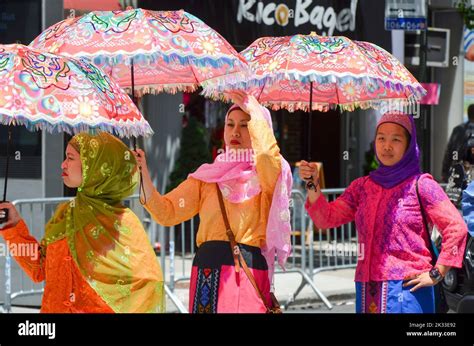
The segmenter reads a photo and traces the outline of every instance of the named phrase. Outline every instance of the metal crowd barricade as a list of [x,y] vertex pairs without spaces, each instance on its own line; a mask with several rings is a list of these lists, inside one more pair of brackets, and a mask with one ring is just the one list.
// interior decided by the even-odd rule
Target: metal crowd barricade
[[[321,299],[328,309],[332,309],[332,305],[326,297],[314,283],[312,275],[312,270],[314,266],[313,231],[312,224],[308,217],[304,205],[307,197],[299,190],[293,189],[291,195],[290,205],[291,221],[291,227],[292,231],[291,236],[292,252],[283,271],[275,262],[275,274],[279,275],[291,273],[298,273],[301,277],[301,283],[297,291],[285,302],[281,304],[282,308],[286,308],[294,301],[296,297],[305,286],[309,285],[315,294]],[[298,243],[298,237],[300,241]]]
[[[306,199],[306,195],[299,190],[292,190],[291,220],[292,224],[292,246],[293,250],[291,255],[287,262],[286,271],[278,270],[275,274],[294,273],[299,273],[301,276],[301,282],[299,286],[296,290],[283,305],[285,307],[293,303],[304,287],[308,284],[317,296],[319,296],[328,309],[332,309],[332,305],[324,295],[317,287],[314,281],[314,276],[323,271],[355,268],[358,254],[357,237],[354,225],[351,223],[338,227],[325,230],[316,229],[304,206]],[[333,201],[344,192],[344,188],[338,189],[323,189],[322,192],[328,201]],[[300,243],[297,242],[297,237],[300,237]]]
[[[7,312],[11,312],[12,302],[18,299],[31,296],[38,297],[42,295],[44,291],[44,287],[43,283],[38,284],[32,282],[24,272],[11,257],[10,253],[6,251],[5,256],[1,256],[4,260],[3,285],[0,289],[3,289],[3,304],[0,304],[0,311]],[[70,201],[72,198],[41,198],[39,199],[24,199],[16,200],[12,202],[16,207],[30,230],[30,234],[38,240],[41,239],[44,233],[44,226],[49,219],[53,216],[55,210],[59,203]],[[155,223],[150,224],[150,220],[146,216],[145,212],[139,201],[139,195],[134,195],[125,200],[124,204],[135,212],[140,219],[144,221],[145,229],[149,229],[148,236],[153,243],[156,238],[156,227],[149,227]],[[165,293],[177,308],[179,312],[187,312],[186,309],[170,288],[165,285]],[[15,272],[14,277],[11,273]],[[13,277],[16,281],[12,282]]]
[[[170,275],[170,280],[169,285],[174,289],[176,283],[190,280],[190,275],[192,266],[192,262],[196,251],[196,247],[195,234],[199,225],[199,217],[195,217],[178,225],[170,227],[170,272],[172,265],[174,270]],[[176,244],[176,232],[179,232],[179,244]],[[173,242],[173,250],[179,249],[177,252],[171,253],[171,242]]]

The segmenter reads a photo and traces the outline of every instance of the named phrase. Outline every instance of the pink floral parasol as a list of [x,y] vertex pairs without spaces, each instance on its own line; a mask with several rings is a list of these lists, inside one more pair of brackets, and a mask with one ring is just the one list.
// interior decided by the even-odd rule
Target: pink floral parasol
[[409,105],[417,102],[426,92],[420,84],[404,66],[388,52],[374,44],[368,42],[354,41],[342,36],[320,36],[313,33],[309,35],[300,35],[281,37],[269,37],[259,38],[241,53],[254,73],[237,81],[223,76],[204,89],[204,95],[227,100],[223,92],[231,88],[247,90],[255,95],[262,104],[276,110],[284,107],[290,111],[301,110],[308,111],[311,99],[313,110],[325,111],[338,106],[344,110],[353,110],[357,108],[379,107],[387,102],[397,102],[402,105]]
[[[153,11],[141,9],[128,9],[124,11],[96,11],[77,18],[69,18],[50,27],[33,41],[30,46],[71,57],[81,57],[89,59],[117,81],[119,85],[129,92],[134,82],[134,96],[140,96],[147,93],[172,92],[182,91],[191,92],[200,86],[213,85],[213,79],[224,75],[238,77],[247,69],[245,61],[223,37],[199,19],[184,11]],[[132,68],[134,81],[132,82]]]
[[123,137],[147,135],[154,133],[128,95],[100,69],[84,60],[65,57],[43,52],[18,44],[0,45],[0,123],[7,125],[24,125],[30,130],[46,130],[50,132],[67,132],[72,134],[93,129],[108,131]]

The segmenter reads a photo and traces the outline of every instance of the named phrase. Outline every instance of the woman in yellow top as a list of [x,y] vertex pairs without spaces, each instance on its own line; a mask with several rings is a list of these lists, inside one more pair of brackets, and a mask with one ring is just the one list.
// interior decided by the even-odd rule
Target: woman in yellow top
[[45,281],[41,312],[50,313],[103,313],[126,312],[164,312],[164,297],[162,273],[141,222],[133,212],[122,204],[123,200],[132,194],[137,185],[137,163],[130,151],[120,140],[107,133],[102,132],[96,135],[82,133],[73,137],[66,148],[66,158],[62,165],[64,185],[78,190],[74,200],[59,205],[53,217],[49,220],[41,244],[29,234],[29,230],[12,203],[0,203],[0,209],[7,208],[9,212],[8,220],[0,232],[9,247],[20,247],[30,249],[21,254],[13,254],[15,259],[34,282]]
[[[213,164],[205,164],[167,195],[160,195],[154,187],[147,169],[144,153],[140,150],[135,153],[144,178],[144,193],[149,197],[144,205],[157,223],[167,226],[178,224],[199,214],[200,222],[197,238],[198,250],[194,259],[191,277],[189,311],[195,313],[248,312],[266,312],[271,305],[270,290],[275,255],[282,266],[290,251],[290,225],[289,200],[291,192],[292,180],[290,167],[280,154],[273,132],[270,112],[260,105],[254,97],[236,91],[232,96],[234,103],[226,115],[224,137],[226,152],[218,156]],[[221,192],[231,228],[244,259],[253,275],[265,302],[260,297],[243,270],[237,272],[218,198],[218,188]]]

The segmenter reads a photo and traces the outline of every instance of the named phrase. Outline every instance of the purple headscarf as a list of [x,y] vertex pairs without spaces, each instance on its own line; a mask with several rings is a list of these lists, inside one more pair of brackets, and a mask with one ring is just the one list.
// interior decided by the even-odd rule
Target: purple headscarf
[[411,137],[409,145],[402,159],[393,166],[386,166],[382,164],[376,153],[376,157],[380,167],[377,170],[370,172],[369,177],[375,182],[385,188],[392,188],[410,177],[421,174],[419,156],[419,149],[417,144],[415,123],[412,116],[402,113],[395,113],[385,113],[377,124],[377,130],[382,123],[394,123],[403,127],[407,130]]

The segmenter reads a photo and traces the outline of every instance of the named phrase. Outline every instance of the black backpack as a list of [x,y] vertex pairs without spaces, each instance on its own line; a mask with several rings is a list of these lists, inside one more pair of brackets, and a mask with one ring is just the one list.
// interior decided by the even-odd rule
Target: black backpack
[[446,189],[446,193],[452,203],[459,209],[461,208],[462,191],[466,189],[468,184],[467,177],[464,166],[462,162],[455,162],[451,167],[449,171],[449,175],[448,182]]
[[471,151],[471,148],[474,148],[474,123],[470,122],[464,125],[464,137],[462,138],[462,142],[459,148],[459,161],[454,161],[449,170],[448,184],[446,189],[446,193],[453,204],[459,209],[461,208],[462,191],[467,188],[467,186],[470,182],[468,180],[468,176],[463,163],[467,161],[474,165],[474,156]]

